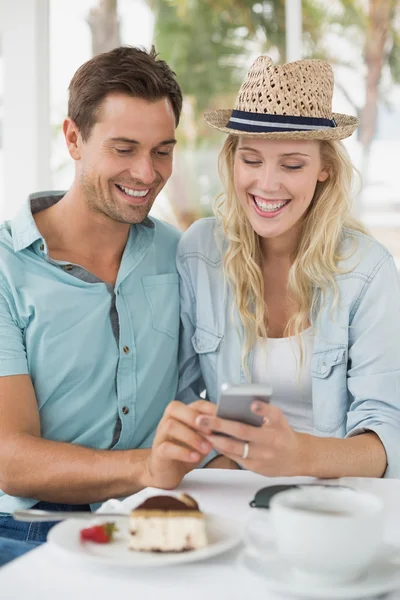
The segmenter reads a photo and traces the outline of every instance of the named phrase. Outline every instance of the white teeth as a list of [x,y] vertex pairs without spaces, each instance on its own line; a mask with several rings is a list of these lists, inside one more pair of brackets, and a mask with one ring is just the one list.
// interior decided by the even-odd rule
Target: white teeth
[[138,191],[140,190],[134,190],[127,188],[126,188],[121,185],[117,186],[119,187],[128,195],[134,197],[142,197],[146,196],[149,190],[144,190]]
[[273,212],[278,210],[284,206],[288,201],[282,201],[274,203],[266,203],[261,201],[257,199],[253,196],[254,200],[259,209],[266,212]]

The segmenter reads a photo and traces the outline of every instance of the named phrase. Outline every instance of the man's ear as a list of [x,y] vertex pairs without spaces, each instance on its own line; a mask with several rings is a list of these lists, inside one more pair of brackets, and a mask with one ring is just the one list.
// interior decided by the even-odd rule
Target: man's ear
[[63,123],[63,131],[68,150],[71,157],[75,160],[80,160],[81,156],[81,152],[82,140],[79,130],[75,122],[71,118],[66,118]]

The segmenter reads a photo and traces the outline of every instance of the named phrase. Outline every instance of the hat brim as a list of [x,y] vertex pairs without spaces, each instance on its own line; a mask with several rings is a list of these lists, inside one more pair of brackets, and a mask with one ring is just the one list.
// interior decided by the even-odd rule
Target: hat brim
[[225,109],[218,109],[218,110],[206,112],[203,116],[208,125],[222,132],[235,135],[254,138],[271,139],[305,139],[328,140],[338,140],[347,138],[355,131],[359,124],[359,119],[356,117],[339,113],[333,113],[332,116],[337,123],[337,127],[318,130],[274,132],[249,132],[228,128],[227,126],[233,110]]

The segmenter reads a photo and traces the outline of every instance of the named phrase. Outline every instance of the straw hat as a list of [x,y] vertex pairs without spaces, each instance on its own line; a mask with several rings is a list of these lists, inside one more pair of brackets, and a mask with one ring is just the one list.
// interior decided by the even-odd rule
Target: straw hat
[[205,113],[204,118],[211,127],[227,133],[250,137],[273,139],[303,139],[338,140],[350,136],[360,123],[356,117],[332,112],[333,72],[329,63],[321,60],[302,60],[282,65],[274,65],[270,57],[261,55],[252,65],[245,81],[240,88],[233,111],[221,109]]

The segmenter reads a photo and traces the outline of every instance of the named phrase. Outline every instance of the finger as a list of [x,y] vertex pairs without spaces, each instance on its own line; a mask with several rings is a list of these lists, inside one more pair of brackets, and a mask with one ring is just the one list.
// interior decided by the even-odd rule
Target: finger
[[204,400],[199,400],[190,404],[189,407],[193,409],[202,414],[213,415],[215,415],[216,411],[217,408],[215,404],[210,401]]
[[281,422],[284,417],[282,411],[277,407],[261,401],[255,398],[254,402],[251,405],[251,410],[256,414],[263,417],[264,420],[263,425],[275,425]]
[[195,421],[198,415],[200,414],[194,405],[201,407],[205,410],[210,410],[210,407],[205,405],[213,405],[207,401],[197,401],[189,405],[187,405],[179,401],[172,401],[165,410],[164,414],[163,419],[167,419],[171,418],[175,420],[179,421],[185,424],[194,429],[197,429],[195,425]]
[[224,456],[246,468],[250,469],[258,462],[268,463],[272,460],[276,459],[276,457],[272,451],[257,444],[249,444],[246,458],[243,457],[245,450],[245,442],[225,437],[226,436],[207,436],[207,438],[210,442],[215,450]]
[[209,453],[211,449],[210,443],[201,435],[189,427],[179,421],[178,421],[171,418],[164,421],[160,428],[161,439],[157,442],[160,444],[164,440],[168,440],[182,444],[191,449],[205,455]]
[[196,422],[197,429],[207,435],[211,434],[215,431],[238,439],[248,441],[254,439],[259,433],[260,428],[248,425],[236,421],[201,415],[197,417]]
[[156,452],[162,460],[172,460],[181,462],[186,463],[194,463],[200,461],[202,457],[199,453],[171,441],[165,441],[157,447]]
[[[215,435],[211,435],[206,438],[211,444],[214,449],[226,456],[229,456],[230,458],[234,457],[234,460],[242,458],[244,452],[245,446],[245,442],[237,439],[231,438],[224,436]],[[251,447],[253,450],[253,454],[258,449],[256,445],[252,444]]]

